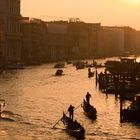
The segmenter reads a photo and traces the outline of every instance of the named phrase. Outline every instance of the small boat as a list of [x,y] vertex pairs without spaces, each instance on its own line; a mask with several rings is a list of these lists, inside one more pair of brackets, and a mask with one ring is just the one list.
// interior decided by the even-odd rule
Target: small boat
[[84,69],[85,67],[85,62],[82,61],[78,61],[76,64],[76,68],[77,70],[80,69]]
[[54,65],[54,68],[64,68],[65,64],[66,63],[58,63]]
[[[11,118],[9,118],[9,115],[5,115],[8,111],[5,110],[6,106],[5,100],[0,99],[0,121],[3,121],[14,122],[15,120]],[[7,116],[7,117],[6,118],[6,116]]]
[[85,102],[85,98],[83,101],[83,105],[82,105],[84,112],[86,115],[87,116],[91,119],[93,120],[97,118],[97,112],[96,108],[92,106],[86,101]]
[[94,76],[94,72],[89,72],[88,75],[89,78]]
[[122,119],[123,121],[136,122],[140,123],[140,94],[136,94],[134,97],[134,99],[133,103],[129,104],[131,105],[126,108],[127,109],[122,109],[121,112]]
[[85,130],[82,125],[75,120],[74,122],[71,118],[67,117],[65,113],[63,113],[63,117],[61,118],[61,122],[62,121],[66,128],[66,132],[70,135],[76,137],[76,138],[82,140],[80,139],[84,139],[85,131]]
[[62,69],[58,69],[55,74],[57,76],[61,76],[63,72],[63,70]]
[[6,106],[5,101],[6,100],[0,100],[0,118],[3,111],[4,111]]
[[25,69],[24,66],[24,64],[20,63],[10,63],[6,65],[5,68],[6,69]]

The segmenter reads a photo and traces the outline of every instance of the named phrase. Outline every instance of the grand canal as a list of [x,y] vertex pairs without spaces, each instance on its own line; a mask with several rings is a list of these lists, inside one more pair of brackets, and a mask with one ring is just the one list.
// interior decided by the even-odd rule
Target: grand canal
[[[95,83],[95,77],[89,79],[87,73],[87,68],[81,70],[77,70],[72,64],[65,66],[64,70],[64,75],[59,77],[54,76],[56,69],[53,68],[54,64],[48,64],[39,66],[29,67],[22,70],[17,70],[7,71],[0,75],[0,99],[6,99],[6,109],[2,117],[10,118],[0,120],[0,140],[72,140],[76,139],[68,135],[65,131],[63,124],[59,122],[55,129],[52,128],[55,123],[61,118],[63,111],[67,111],[68,106],[71,104],[76,107],[81,104],[85,95],[88,90],[92,94],[91,103],[97,108],[97,119],[94,121],[92,121],[85,116],[81,107],[77,108],[75,111],[74,117],[83,125],[86,131],[85,140],[118,140],[133,140],[131,139],[140,140],[140,125],[136,124],[128,123],[120,123],[119,112],[119,100],[115,100],[114,95],[107,95],[103,94],[96,88]],[[102,70],[103,69],[99,69],[98,72]]]

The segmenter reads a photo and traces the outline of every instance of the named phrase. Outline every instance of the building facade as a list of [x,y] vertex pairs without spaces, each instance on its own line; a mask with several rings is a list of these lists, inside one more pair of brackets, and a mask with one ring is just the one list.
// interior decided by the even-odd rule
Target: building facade
[[48,61],[59,61],[66,60],[67,58],[67,30],[68,23],[64,21],[57,21],[59,22],[55,21],[57,22],[50,22],[46,23],[47,27],[47,34],[46,38],[47,42],[47,46],[48,52],[47,50]]
[[97,39],[98,35],[98,31],[100,27],[100,23],[86,23],[79,21],[75,20],[72,20],[68,21],[60,21],[48,22],[47,25],[47,34],[46,38],[47,42],[47,47],[48,51],[47,55],[50,61],[57,61],[74,59],[78,59],[93,58],[96,54],[97,45],[98,45]]
[[135,40],[135,51],[134,49],[135,54],[139,54],[140,52],[140,31],[136,31]]
[[75,59],[79,59],[90,58],[96,57],[96,50],[98,46],[97,38],[98,36],[98,31],[100,27],[100,23],[86,23],[78,21],[79,22],[69,22],[68,27],[68,54],[69,58]]
[[0,0],[0,18],[3,23],[4,23],[5,27],[5,33],[6,37],[5,54],[4,58],[5,63],[16,63],[20,61],[21,59],[21,42],[20,25],[20,0]]
[[99,57],[103,57],[110,56],[108,57],[112,56],[119,55],[123,52],[124,52],[124,30],[119,28],[104,26],[102,26],[99,31],[98,38],[98,44],[97,53]]
[[0,21],[0,66],[4,65],[3,64],[3,62],[5,54],[5,49],[4,51],[5,47],[5,28],[3,27],[5,27],[2,21]]
[[22,52],[21,50],[22,61],[27,64],[39,64],[43,62],[46,62],[47,57],[46,40],[46,23],[39,19],[31,19],[23,17],[21,23],[22,42]]
[[131,53],[132,52],[133,53],[135,49],[135,44],[136,34],[136,30],[128,26],[123,26],[125,27],[118,27],[119,29],[123,29],[124,31],[124,51],[126,52],[130,52]]
[[28,17],[22,17],[21,24],[21,29],[20,27],[22,37],[21,35],[21,47],[22,45],[21,49],[22,47],[21,52],[21,58],[22,62],[28,65],[30,63],[31,59],[31,28],[30,21]]

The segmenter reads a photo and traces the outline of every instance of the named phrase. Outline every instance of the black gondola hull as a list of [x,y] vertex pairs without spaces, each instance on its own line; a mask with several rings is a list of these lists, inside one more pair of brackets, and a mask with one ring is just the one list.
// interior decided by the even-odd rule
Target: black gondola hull
[[95,120],[97,117],[97,112],[96,108],[95,108],[88,103],[84,100],[83,103],[83,107],[82,105],[84,112],[84,114],[91,119]]
[[66,128],[66,132],[70,135],[76,137],[78,139],[84,139],[85,131],[85,129],[76,121],[74,121],[68,117],[64,114],[63,115],[63,116],[61,120],[65,126]]

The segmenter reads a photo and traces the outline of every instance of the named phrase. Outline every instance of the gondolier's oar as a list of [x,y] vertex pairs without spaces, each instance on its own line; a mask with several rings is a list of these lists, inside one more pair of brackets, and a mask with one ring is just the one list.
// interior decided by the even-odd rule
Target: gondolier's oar
[[[57,125],[62,118],[62,116],[53,126],[53,128]],[[67,111],[65,114],[67,114],[69,112]]]
[[81,104],[77,106],[74,110],[78,109],[82,104],[81,102]]
[[53,126],[53,128],[57,125],[62,118],[62,116]]

